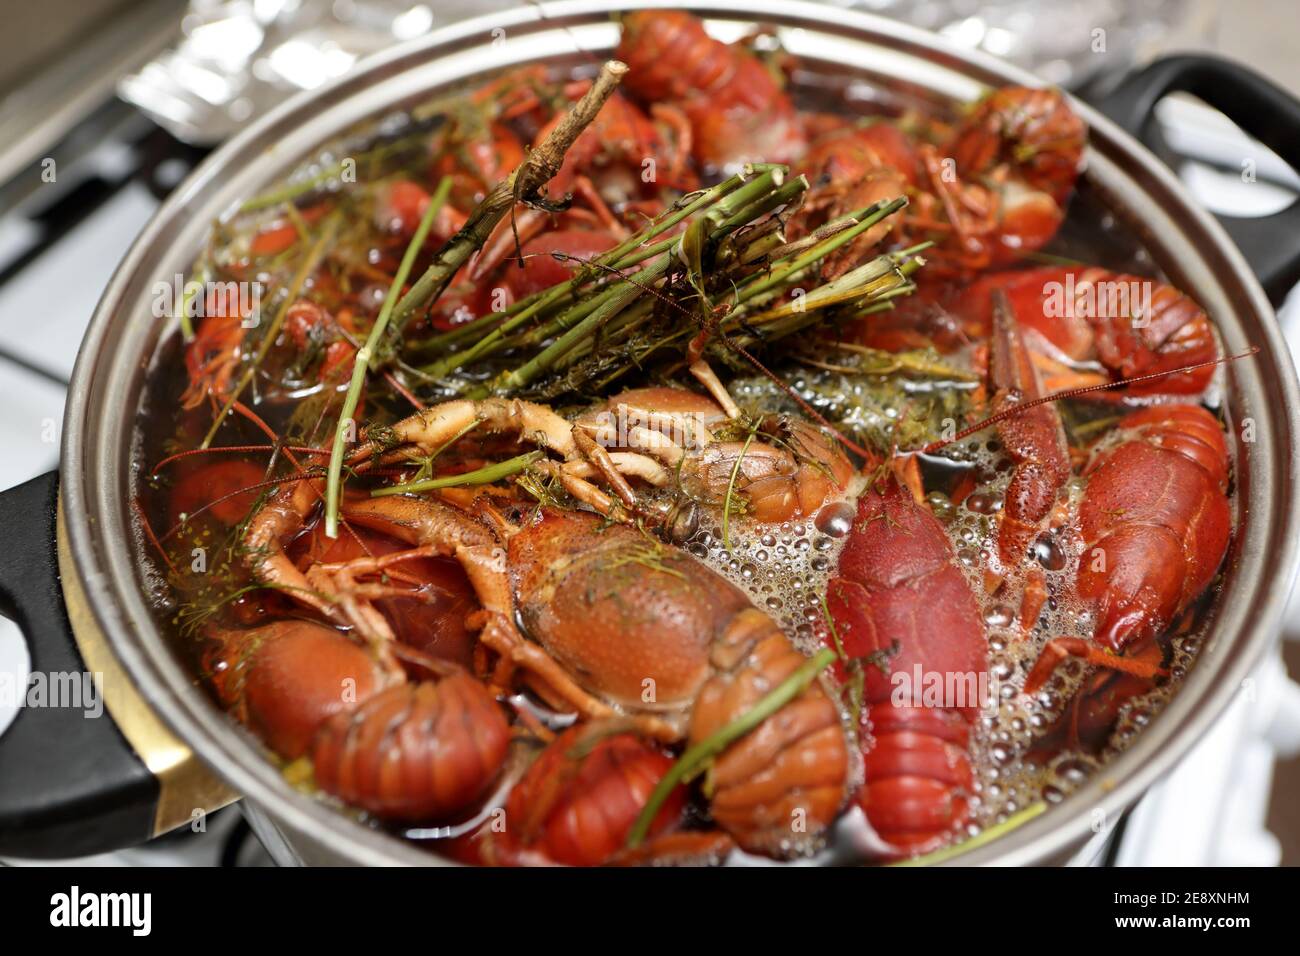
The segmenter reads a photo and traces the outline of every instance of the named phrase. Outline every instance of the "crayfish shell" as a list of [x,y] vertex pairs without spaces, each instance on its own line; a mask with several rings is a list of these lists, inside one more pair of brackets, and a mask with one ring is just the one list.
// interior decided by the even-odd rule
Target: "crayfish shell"
[[508,750],[510,731],[505,717],[487,687],[465,673],[458,673],[439,681],[399,684],[372,697],[353,712],[335,716],[320,729],[312,749],[316,782],[323,790],[382,819],[400,822],[440,820],[475,803],[497,776]]
[[[845,804],[853,776],[846,733],[838,707],[818,681],[721,753],[710,770],[705,792],[711,791],[710,814],[744,849],[780,857],[811,849]],[[738,615],[721,644],[735,656],[730,660],[717,660],[718,672],[703,687],[691,719],[689,744],[699,743],[752,708],[807,660],[764,613],[752,608]]]
[[385,686],[386,677],[366,650],[331,628],[305,620],[276,621],[247,631],[222,631],[215,634],[220,643],[213,662],[214,683],[223,702],[272,749],[285,759],[295,759],[306,753],[319,727],[329,718],[345,713]]
[[[487,843],[485,858],[494,863],[524,862],[537,853],[548,862],[577,866],[597,866],[608,862],[623,849],[631,828],[658,784],[674,763],[671,757],[632,733],[616,733],[596,724],[574,726],[546,746],[511,793],[506,805],[505,830]],[[678,787],[667,799],[650,828],[652,836],[671,829],[680,819],[685,800],[684,788]]]

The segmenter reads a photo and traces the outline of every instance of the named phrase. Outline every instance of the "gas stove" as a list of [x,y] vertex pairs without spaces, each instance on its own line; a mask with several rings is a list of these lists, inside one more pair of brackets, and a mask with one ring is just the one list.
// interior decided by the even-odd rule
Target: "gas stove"
[[[112,99],[77,124],[49,155],[0,185],[0,393],[7,399],[0,417],[0,490],[56,467],[64,396],[82,334],[100,293],[123,254],[160,202],[205,154],[182,143],[125,104]],[[1270,654],[1211,733],[1111,832],[1093,862],[1120,865],[1277,864],[1281,849],[1264,824],[1275,758],[1300,753],[1300,687],[1287,679],[1279,653]],[[1260,164],[1258,183],[1244,189],[1232,157],[1247,154],[1243,134],[1217,114],[1191,102],[1170,100],[1159,111],[1167,142],[1185,158],[1179,172],[1208,205],[1264,214],[1286,205],[1300,190],[1300,179],[1281,162]],[[270,862],[236,808],[211,815],[203,832],[184,830],[130,850],[74,862],[111,866],[196,865],[264,865]],[[26,675],[28,664],[24,642],[14,625],[0,618],[0,671]],[[1295,356],[1300,362],[1300,287],[1288,299],[1279,314]],[[1300,640],[1300,600],[1293,599],[1281,638]],[[0,704],[0,734],[15,715]]]

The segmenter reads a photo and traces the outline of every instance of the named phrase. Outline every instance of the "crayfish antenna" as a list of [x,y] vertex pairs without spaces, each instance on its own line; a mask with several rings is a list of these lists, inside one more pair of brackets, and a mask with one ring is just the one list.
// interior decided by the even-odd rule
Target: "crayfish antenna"
[[1092,393],[1128,387],[1132,385],[1232,362],[1252,357],[1260,351],[1259,346],[1253,346],[1241,352],[1202,362],[1185,365],[1156,372],[1119,379],[1109,382],[1064,390],[1014,405],[961,430],[952,436],[931,442],[920,449],[921,454],[931,454],[971,436],[991,426],[1041,405]]

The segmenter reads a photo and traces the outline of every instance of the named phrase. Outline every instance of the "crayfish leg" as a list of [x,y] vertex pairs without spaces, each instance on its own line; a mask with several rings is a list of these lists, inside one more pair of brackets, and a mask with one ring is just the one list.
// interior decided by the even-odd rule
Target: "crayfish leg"
[[[1005,569],[1012,572],[1024,563],[1031,543],[1054,505],[1070,473],[1069,449],[1057,408],[1050,403],[1033,406],[1002,420],[997,427],[998,436],[1015,465],[1007,488],[998,535],[999,554]],[[993,411],[997,415],[1042,397],[1041,385],[1005,291],[996,288],[993,293],[993,325],[990,355],[990,378],[996,391]]]
[[1060,664],[1071,657],[1080,659],[1092,665],[1146,679],[1167,676],[1167,670],[1161,666],[1158,660],[1151,660],[1147,655],[1129,656],[1116,654],[1093,641],[1078,637],[1059,637],[1048,642],[1025,681],[1024,692],[1031,695],[1042,689]]

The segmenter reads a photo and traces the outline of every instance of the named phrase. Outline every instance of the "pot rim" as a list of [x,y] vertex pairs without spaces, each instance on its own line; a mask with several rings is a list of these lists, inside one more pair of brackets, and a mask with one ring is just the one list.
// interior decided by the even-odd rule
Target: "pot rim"
[[[155,329],[147,348],[130,349],[145,333],[130,327],[150,265],[178,249],[177,234],[196,207],[211,208],[243,167],[260,168],[259,183],[272,181],[303,154],[281,148],[267,137],[331,122],[337,133],[369,113],[341,119],[347,109],[387,89],[390,105],[396,78],[428,73],[447,58],[484,51],[499,27],[523,42],[556,28],[571,32],[633,8],[685,7],[706,19],[770,23],[834,46],[843,43],[929,62],[970,82],[1044,85],[1039,79],[982,53],[959,50],[931,33],[884,18],[791,0],[778,12],[757,14],[748,0],[715,0],[705,4],[671,0],[564,0],[473,18],[370,57],[352,72],[315,91],[299,94],[249,126],[204,161],[164,202],[123,259],[100,300],[81,347],[68,394],[60,471],[71,554],[99,624],[145,698],[207,764],[289,830],[308,835],[353,862],[438,864],[449,861],[361,824],[289,787],[250,735],[225,718],[170,652],[144,601],[121,489],[131,457],[135,397],[161,332]],[[1300,523],[1299,475],[1300,388],[1270,306],[1244,259],[1218,223],[1189,197],[1172,172],[1147,150],[1091,107],[1071,99],[1090,129],[1087,176],[1112,184],[1132,183],[1142,193],[1124,198],[1141,206],[1149,245],[1166,251],[1156,260],[1184,286],[1183,269],[1203,265],[1215,293],[1202,305],[1216,317],[1227,348],[1261,345],[1258,361],[1227,371],[1235,413],[1256,417],[1259,452],[1238,444],[1240,490],[1230,572],[1241,588],[1221,595],[1195,667],[1164,710],[1127,750],[1061,803],[1013,831],[954,857],[955,864],[1032,864],[1061,854],[1090,837],[1096,810],[1112,821],[1175,763],[1221,713],[1275,633],[1296,568],[1300,538],[1284,532]],[[499,61],[478,72],[501,69]]]

